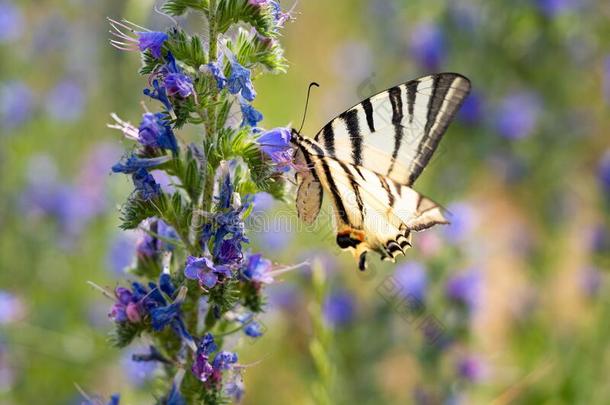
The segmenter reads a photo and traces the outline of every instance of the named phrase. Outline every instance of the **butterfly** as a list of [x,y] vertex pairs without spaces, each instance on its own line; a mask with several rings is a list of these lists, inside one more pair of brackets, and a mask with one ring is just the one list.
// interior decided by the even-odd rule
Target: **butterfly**
[[352,252],[361,271],[367,268],[367,251],[379,252],[382,259],[394,262],[396,257],[412,246],[411,232],[425,230],[437,224],[448,224],[447,213],[436,203],[411,188],[430,160],[449,124],[470,91],[470,81],[464,76],[454,73],[439,73],[410,81],[383,91],[357,104],[329,122],[312,138],[303,136],[299,131],[292,129],[291,144],[295,150],[294,154],[297,188],[296,205],[299,218],[308,224],[312,224],[320,212],[324,191],[330,198],[335,212],[336,242],[340,248]]

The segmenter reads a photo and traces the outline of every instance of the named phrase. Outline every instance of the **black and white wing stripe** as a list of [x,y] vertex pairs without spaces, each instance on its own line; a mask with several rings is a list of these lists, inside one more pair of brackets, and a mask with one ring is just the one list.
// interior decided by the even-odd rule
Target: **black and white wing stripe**
[[412,185],[421,173],[429,161],[452,118],[470,90],[470,83],[468,79],[456,73],[441,73],[420,78],[389,89],[367,99],[341,114],[322,128],[314,138],[323,149],[325,154],[343,162],[368,169],[404,185]]

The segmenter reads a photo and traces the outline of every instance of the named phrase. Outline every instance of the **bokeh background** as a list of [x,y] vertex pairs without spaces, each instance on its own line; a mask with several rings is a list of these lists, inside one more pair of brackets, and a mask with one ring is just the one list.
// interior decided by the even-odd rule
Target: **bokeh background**
[[[266,128],[300,122],[307,84],[316,80],[322,86],[313,93],[304,132],[312,134],[333,116],[371,94],[426,73],[456,70],[473,80],[473,91],[416,188],[452,211],[454,224],[415,235],[414,248],[395,265],[377,263],[366,273],[359,274],[349,254],[339,254],[327,221],[307,230],[296,221],[292,202],[274,202],[266,195],[257,196],[257,213],[267,219],[252,233],[253,249],[282,264],[295,264],[307,260],[322,269],[313,278],[308,266],[285,275],[269,289],[269,307],[263,319],[266,336],[256,341],[237,339],[234,344],[246,369],[246,404],[311,404],[326,390],[334,403],[387,403],[604,404],[610,402],[610,305],[607,276],[610,260],[610,3],[604,0],[427,1],[421,0],[305,0],[296,5],[295,21],[287,25],[282,38],[290,65],[289,73],[259,80],[256,107],[264,113]],[[145,80],[137,75],[138,56],[109,47],[107,16],[126,19],[157,30],[173,25],[170,19],[153,11],[154,2],[139,0],[0,0],[0,404],[78,404],[82,399],[74,384],[91,394],[121,393],[125,404],[153,403],[149,393],[158,375],[154,368],[129,361],[134,348],[122,352],[109,346],[105,338],[112,325],[106,314],[111,303],[85,282],[114,287],[131,261],[138,235],[118,231],[118,206],[131,191],[124,176],[109,176],[109,168],[124,152],[120,134],[105,127],[111,111],[136,123]],[[193,17],[178,22],[196,30],[200,21]]]

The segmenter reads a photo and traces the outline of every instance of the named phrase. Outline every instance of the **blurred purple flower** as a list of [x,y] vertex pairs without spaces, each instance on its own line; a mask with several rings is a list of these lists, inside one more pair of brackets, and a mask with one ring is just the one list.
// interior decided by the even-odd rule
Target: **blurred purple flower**
[[154,79],[152,82],[153,89],[146,88],[143,90],[143,94],[153,99],[160,101],[169,112],[173,109],[171,102],[169,101],[167,92],[165,87],[161,86],[158,79]]
[[483,20],[484,16],[482,10],[483,9],[473,2],[468,0],[461,0],[463,1],[449,3],[449,12],[452,19],[459,29],[469,32],[475,32]]
[[291,136],[290,132],[288,128],[280,127],[265,132],[257,139],[262,151],[270,157],[272,161],[278,165],[278,169],[281,170],[288,169],[289,165],[292,161],[291,146],[290,144]]
[[573,11],[578,10],[583,4],[582,0],[536,0],[536,4],[540,12],[548,17],[554,17]]
[[0,88],[0,117],[1,121],[0,125],[5,129],[12,129],[24,123],[30,118],[33,108],[34,97],[32,92],[28,86],[24,83],[19,81],[10,81],[2,84]]
[[247,262],[245,266],[242,270],[242,274],[245,279],[257,283],[269,284],[274,281],[273,277],[269,274],[272,268],[272,264],[270,260],[263,258],[261,254],[251,254],[248,258]]
[[178,146],[177,141],[169,123],[167,122],[166,115],[162,113],[144,113],[138,129],[138,141],[145,146],[170,150],[174,153],[178,153]]
[[597,296],[602,285],[603,280],[603,276],[602,272],[598,269],[594,267],[586,267],[579,272],[579,284],[583,292],[587,297],[592,298]]
[[239,373],[236,373],[232,379],[227,382],[224,386],[224,394],[233,399],[236,403],[240,403],[241,399],[242,399],[245,392],[245,389],[242,377]]
[[410,51],[420,68],[428,70],[437,70],[443,61],[446,52],[445,47],[445,36],[440,26],[429,22],[422,22],[415,26],[411,33],[410,40]]
[[598,177],[602,191],[610,197],[610,149],[607,149],[604,154],[600,160],[598,166]]
[[477,309],[481,303],[483,291],[483,280],[481,271],[477,269],[470,269],[453,275],[447,282],[445,291],[447,298],[456,303],[463,306],[471,313]]
[[324,319],[330,326],[337,327],[345,326],[351,322],[355,315],[355,301],[353,296],[349,292],[342,290],[331,292],[326,298],[323,304],[322,310]]
[[7,0],[2,0],[0,3],[0,43],[6,43],[18,39],[21,35],[25,26],[22,12],[20,8],[11,1]]
[[474,91],[467,96],[458,113],[458,119],[464,123],[473,126],[479,124],[483,115],[483,101],[481,96],[478,92]]
[[279,283],[273,284],[266,289],[269,304],[273,308],[284,310],[292,314],[300,305],[299,305],[302,300],[301,292],[295,285],[285,282],[283,283]]
[[486,373],[486,366],[479,357],[471,356],[466,356],[461,358],[460,358],[456,366],[458,375],[463,379],[471,383],[476,383],[481,381],[485,377]]
[[133,154],[111,167],[114,173],[119,173],[132,174],[141,169],[149,169],[154,168],[163,164],[171,160],[171,156],[164,156],[153,158],[140,158]]
[[477,222],[476,213],[472,206],[464,202],[455,202],[448,205],[447,210],[450,213],[449,218],[450,224],[443,228],[443,233],[447,241],[453,244],[458,244],[464,241],[468,237],[469,237]]
[[404,297],[413,297],[422,302],[425,300],[427,285],[427,276],[426,269],[422,263],[414,261],[409,261],[397,267],[394,273],[394,277],[402,289],[400,292]]
[[0,290],[0,325],[6,325],[22,319],[25,314],[25,306],[22,300],[16,295],[10,292],[4,290]]
[[590,249],[595,253],[602,253],[610,251],[610,233],[604,225],[600,224],[595,227],[591,232],[590,241]]
[[261,324],[256,321],[251,321],[244,327],[244,332],[247,336],[255,338],[259,337],[263,335],[263,332]]
[[530,91],[521,91],[511,93],[504,97],[497,110],[495,116],[495,126],[500,135],[508,139],[516,140],[528,137],[535,131],[541,110],[541,102],[537,94]]
[[341,44],[335,52],[332,61],[332,66],[337,76],[345,80],[349,83],[360,83],[372,74],[374,61],[373,53],[369,44],[364,42],[350,40]]
[[58,83],[47,95],[45,101],[45,107],[48,114],[53,118],[59,121],[69,122],[77,120],[82,114],[85,107],[86,98],[83,88],[75,80],[67,79]]
[[146,169],[142,168],[132,174],[132,178],[135,188],[136,192],[142,200],[150,200],[159,197],[161,194],[161,190],[160,186],[156,182],[153,176],[148,173]]
[[138,39],[138,46],[140,51],[143,52],[150,49],[151,54],[158,60],[161,56],[161,52],[164,42],[168,39],[168,35],[164,32],[150,31],[144,32],[136,32]]
[[252,213],[261,213],[268,210],[273,207],[275,203],[275,199],[268,193],[264,192],[260,192],[255,194],[253,202],[253,208]]
[[131,347],[123,352],[120,362],[124,373],[130,383],[138,387],[149,381],[153,378],[158,367],[158,363],[154,361],[134,361],[133,356],[145,351],[149,348],[145,346],[140,346],[138,347]]
[[106,258],[109,269],[111,269],[113,273],[118,276],[124,275],[126,268],[132,264],[133,258],[133,254],[136,244],[133,235],[123,232],[121,232],[114,237],[110,245]]

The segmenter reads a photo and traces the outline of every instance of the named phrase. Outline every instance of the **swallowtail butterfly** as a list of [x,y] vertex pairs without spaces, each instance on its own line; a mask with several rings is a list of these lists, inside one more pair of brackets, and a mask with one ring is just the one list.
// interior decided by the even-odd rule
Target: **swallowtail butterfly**
[[291,144],[295,149],[294,161],[298,188],[296,202],[298,215],[305,223],[312,224],[321,209],[323,190],[330,196],[335,212],[337,231],[336,241],[340,248],[350,250],[356,259],[360,270],[366,269],[366,255],[369,250],[378,252],[384,260],[393,260],[411,246],[411,233],[429,228],[436,224],[449,224],[444,211],[437,203],[415,191],[412,186],[430,160],[450,122],[470,90],[470,80],[456,73],[440,73],[410,81],[377,94],[357,104],[326,124],[312,139],[301,135],[299,131],[292,130]]

